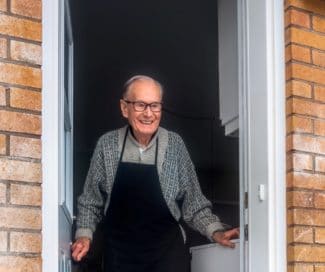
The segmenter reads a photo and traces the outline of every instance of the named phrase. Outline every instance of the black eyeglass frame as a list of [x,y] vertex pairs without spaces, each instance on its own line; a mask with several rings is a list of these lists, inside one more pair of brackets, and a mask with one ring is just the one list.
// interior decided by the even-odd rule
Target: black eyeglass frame
[[[131,101],[124,99],[122,100],[128,104],[132,104],[133,108],[136,112],[142,112],[144,111],[149,107],[152,112],[161,112],[162,110],[162,102],[157,102],[147,103],[140,101]],[[160,106],[158,110],[154,109],[153,106],[154,105],[158,105]],[[139,106],[140,108],[144,107],[143,108],[142,110],[139,110]],[[141,105],[139,105],[140,102]],[[138,105],[138,108],[137,106]]]

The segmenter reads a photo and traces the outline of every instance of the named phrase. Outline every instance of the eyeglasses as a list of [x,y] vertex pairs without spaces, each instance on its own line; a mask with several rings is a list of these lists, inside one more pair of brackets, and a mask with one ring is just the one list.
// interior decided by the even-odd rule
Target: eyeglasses
[[162,109],[162,103],[160,102],[147,103],[139,101],[131,101],[123,99],[126,103],[131,104],[133,105],[133,109],[138,112],[141,112],[145,111],[148,106],[152,112],[160,112]]

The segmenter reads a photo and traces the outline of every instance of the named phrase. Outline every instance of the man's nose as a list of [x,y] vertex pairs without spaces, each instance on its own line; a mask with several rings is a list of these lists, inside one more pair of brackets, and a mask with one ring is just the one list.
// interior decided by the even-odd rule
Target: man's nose
[[144,114],[147,116],[151,116],[153,113],[150,107],[150,105],[146,105],[146,107],[144,111]]

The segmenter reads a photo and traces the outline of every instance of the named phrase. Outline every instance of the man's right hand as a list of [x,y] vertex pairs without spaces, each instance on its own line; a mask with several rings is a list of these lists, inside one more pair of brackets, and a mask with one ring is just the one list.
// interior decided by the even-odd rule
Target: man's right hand
[[79,262],[87,253],[89,251],[90,245],[90,239],[86,237],[80,237],[72,244],[71,248],[72,252],[72,257],[75,261]]

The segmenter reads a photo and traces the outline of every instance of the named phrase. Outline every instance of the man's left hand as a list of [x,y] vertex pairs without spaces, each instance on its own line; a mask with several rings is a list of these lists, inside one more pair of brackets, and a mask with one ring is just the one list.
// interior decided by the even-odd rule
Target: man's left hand
[[212,236],[214,241],[222,245],[223,246],[233,248],[235,247],[235,244],[230,241],[231,239],[235,239],[239,237],[239,228],[235,228],[224,232],[220,231],[214,232],[213,236]]

